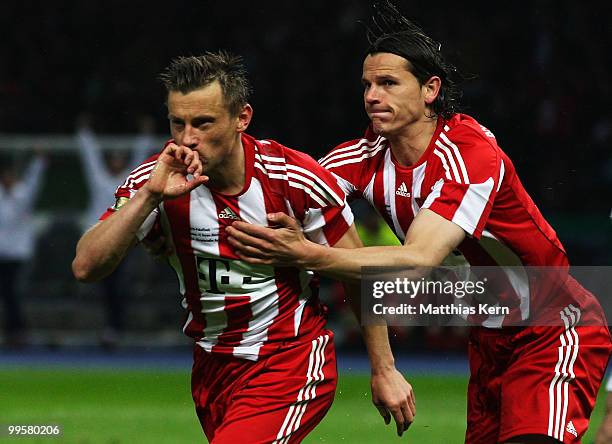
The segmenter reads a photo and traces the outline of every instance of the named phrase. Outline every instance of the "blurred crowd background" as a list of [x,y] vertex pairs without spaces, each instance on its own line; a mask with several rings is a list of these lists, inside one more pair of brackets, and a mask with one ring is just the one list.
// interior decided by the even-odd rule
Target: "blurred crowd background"
[[[3,294],[3,344],[10,346],[131,345],[186,345],[180,333],[182,315],[176,280],[169,268],[137,250],[115,277],[99,285],[80,285],[73,280],[69,267],[77,240],[107,193],[107,206],[113,203],[113,178],[160,148],[167,131],[164,91],[155,77],[173,57],[224,48],[244,56],[254,90],[251,101],[256,113],[249,133],[259,138],[272,138],[318,157],[343,141],[361,136],[368,122],[362,104],[360,78],[365,42],[363,21],[367,21],[370,6],[366,0],[227,2],[177,0],[166,4],[152,2],[10,1],[3,2],[0,23],[4,37],[0,42],[0,188],[0,290]],[[557,230],[574,265],[612,265],[612,148],[612,82],[612,28],[601,2],[586,4],[567,0],[520,2],[432,2],[398,0],[401,10],[442,43],[443,53],[469,78],[464,85],[464,109],[494,132],[501,147],[511,156],[529,193]],[[324,282],[324,298],[332,303],[332,320],[341,347],[359,346],[358,332],[336,283]],[[399,342],[408,348],[461,348],[463,333],[436,330],[398,331]],[[355,207],[363,221],[361,229],[372,243],[387,242],[388,235],[363,205]],[[103,162],[107,177],[97,177],[89,165]],[[22,187],[16,201],[5,191],[17,184]],[[31,237],[31,245],[16,247],[23,238]]]

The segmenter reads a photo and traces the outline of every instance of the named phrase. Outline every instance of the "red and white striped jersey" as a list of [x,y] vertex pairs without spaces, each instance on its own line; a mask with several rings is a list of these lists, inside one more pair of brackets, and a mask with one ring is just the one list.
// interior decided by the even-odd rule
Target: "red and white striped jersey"
[[[271,354],[284,343],[289,343],[298,338],[306,340],[318,336],[325,323],[325,308],[318,300],[318,281],[312,273],[294,268],[251,265],[238,259],[228,242],[225,228],[237,219],[267,226],[267,213],[282,211],[296,218],[301,224],[306,237],[317,243],[332,246],[346,233],[353,221],[353,215],[335,178],[308,155],[285,147],[274,141],[257,140],[247,135],[241,135],[245,154],[246,178],[243,190],[235,195],[221,194],[204,185],[181,197],[163,202],[142,226],[141,238],[155,226],[172,239],[175,253],[169,260],[179,279],[180,291],[188,315],[183,331],[207,351],[253,360]],[[146,182],[155,164],[157,155],[150,158],[133,171],[115,193],[117,201],[132,197]]]
[[[500,327],[506,322],[526,319],[530,311],[547,302],[534,297],[538,290],[525,273],[517,273],[516,268],[544,266],[568,267],[568,261],[565,251],[554,230],[546,221],[522,185],[510,159],[499,147],[493,134],[469,115],[456,114],[449,120],[438,119],[437,127],[428,147],[417,163],[410,166],[401,166],[396,160],[386,139],[375,134],[368,128],[364,137],[341,144],[318,162],[335,175],[348,198],[364,198],[376,209],[402,242],[416,214],[423,208],[427,208],[461,227],[468,235],[458,248],[472,266],[515,266],[506,274],[514,291],[514,309],[509,316],[490,316],[482,323],[487,327]],[[592,297],[589,293],[570,282],[568,292],[575,292],[573,301]]]

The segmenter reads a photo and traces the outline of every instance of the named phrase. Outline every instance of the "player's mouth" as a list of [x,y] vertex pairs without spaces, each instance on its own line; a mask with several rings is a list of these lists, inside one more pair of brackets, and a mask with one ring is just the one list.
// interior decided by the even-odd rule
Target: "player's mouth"
[[391,112],[388,110],[370,110],[368,113],[370,119],[383,119],[388,118],[391,116]]

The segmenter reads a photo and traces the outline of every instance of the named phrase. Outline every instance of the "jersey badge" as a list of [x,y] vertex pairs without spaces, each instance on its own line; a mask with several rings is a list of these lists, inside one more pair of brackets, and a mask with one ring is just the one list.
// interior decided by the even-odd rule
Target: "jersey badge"
[[113,207],[113,210],[117,211],[129,201],[129,198],[125,197],[120,197],[118,198],[117,198],[115,203]]
[[569,433],[576,437],[578,436],[577,432],[574,426],[572,421],[570,420],[567,425],[566,430]]
[[231,208],[227,207],[219,213],[218,216],[221,219],[225,219],[240,220],[240,218]]
[[395,194],[404,197],[411,197],[410,191],[409,193],[406,185],[405,182],[402,182],[400,186],[398,187]]

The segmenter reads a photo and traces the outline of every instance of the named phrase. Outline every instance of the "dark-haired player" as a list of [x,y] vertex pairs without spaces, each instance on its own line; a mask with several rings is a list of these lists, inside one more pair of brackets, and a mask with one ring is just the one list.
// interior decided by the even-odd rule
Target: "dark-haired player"
[[[242,257],[256,264],[294,265],[346,279],[360,278],[363,266],[435,266],[457,248],[473,266],[552,266],[564,271],[569,263],[563,246],[524,188],[509,157],[500,149],[492,132],[470,116],[457,112],[459,95],[454,68],[445,62],[438,44],[398,12],[390,3],[379,4],[369,35],[370,45],[363,64],[364,105],[371,122],[363,137],[341,144],[319,162],[335,175],[347,196],[366,199],[385,219],[405,245],[397,247],[370,247],[350,251],[316,245],[304,238],[288,215],[272,214],[269,220],[286,228],[274,230],[238,222],[228,229],[230,240]],[[548,282],[529,279],[528,271],[515,273],[516,268],[502,268],[515,291],[508,305],[512,309],[509,315],[490,315],[471,330],[469,351],[471,374],[468,391],[468,418],[466,443],[577,443],[585,432],[612,347],[602,310],[595,298],[567,274],[551,296],[544,287]],[[549,307],[556,307],[556,322],[522,327],[515,326]]]
[[[325,307],[319,302],[317,282],[312,273],[299,269],[252,265],[240,260],[229,243],[224,229],[237,219],[265,225],[267,212],[283,211],[293,215],[301,222],[303,234],[319,244],[348,248],[359,246],[352,214],[334,177],[308,156],[269,140],[257,140],[245,134],[253,112],[247,101],[249,88],[241,58],[222,52],[175,59],[160,77],[168,90],[167,103],[172,137],[161,153],[148,159],[133,171],[116,191],[116,204],[79,241],[73,267],[74,275],[81,281],[97,281],[112,271],[137,241],[158,230],[171,241],[173,253],[168,259],[178,276],[183,303],[188,315],[182,331],[195,339],[192,392],[199,419],[210,443],[299,443],[320,421],[333,402],[337,376],[332,332],[325,329]],[[372,388],[386,415],[393,414],[400,432],[405,430],[414,417],[414,401],[411,387],[393,365],[385,327],[364,330],[373,365]]]

